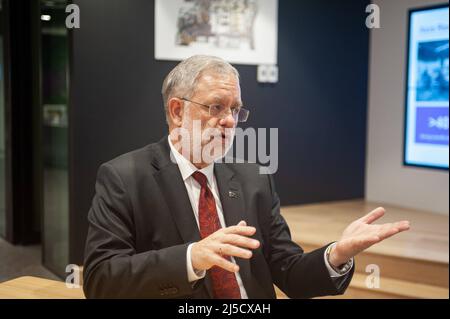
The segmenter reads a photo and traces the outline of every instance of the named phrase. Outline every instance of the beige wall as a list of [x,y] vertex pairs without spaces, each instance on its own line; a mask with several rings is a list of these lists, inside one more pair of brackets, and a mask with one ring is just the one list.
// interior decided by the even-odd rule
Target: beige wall
[[368,111],[368,132],[366,178],[366,200],[374,201],[419,209],[449,215],[449,178],[448,171],[444,171],[403,166],[404,97],[406,76],[406,61],[407,15],[408,9],[442,3],[445,1],[416,0],[376,0],[372,2],[380,6],[381,14],[381,28],[372,30],[371,35]]

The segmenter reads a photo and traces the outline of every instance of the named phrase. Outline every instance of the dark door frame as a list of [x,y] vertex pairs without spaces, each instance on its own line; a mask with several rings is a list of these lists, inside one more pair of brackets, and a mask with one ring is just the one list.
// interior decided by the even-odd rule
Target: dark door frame
[[3,0],[4,61],[5,69],[5,153],[6,189],[5,195],[6,219],[5,239],[13,244],[32,244],[40,241],[40,218],[39,220],[40,198],[38,194],[43,187],[34,187],[39,184],[39,179],[34,168],[39,158],[35,152],[36,143],[39,143],[39,136],[36,136],[36,128],[40,120],[39,107],[36,107],[39,102],[39,75],[39,64],[34,63],[39,56],[35,46],[36,41],[33,35],[35,28],[32,11],[36,8],[37,1],[17,0]]

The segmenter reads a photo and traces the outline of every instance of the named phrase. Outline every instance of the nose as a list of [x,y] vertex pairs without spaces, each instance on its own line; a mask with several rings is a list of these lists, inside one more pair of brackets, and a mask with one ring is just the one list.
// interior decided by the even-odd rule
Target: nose
[[232,114],[230,112],[226,117],[222,118],[219,123],[222,127],[223,126],[227,128],[231,128],[235,126],[236,125],[236,121]]

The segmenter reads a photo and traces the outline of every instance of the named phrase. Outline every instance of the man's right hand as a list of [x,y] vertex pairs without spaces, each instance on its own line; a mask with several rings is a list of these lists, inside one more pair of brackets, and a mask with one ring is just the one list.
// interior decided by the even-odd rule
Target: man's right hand
[[252,257],[252,253],[250,249],[254,249],[258,248],[260,244],[259,241],[248,237],[254,235],[256,231],[256,227],[247,226],[246,221],[241,221],[238,225],[220,229],[202,240],[193,244],[191,250],[191,260],[193,268],[198,271],[207,270],[214,266],[220,267],[231,272],[239,272],[239,266],[224,258],[223,255],[249,259]]

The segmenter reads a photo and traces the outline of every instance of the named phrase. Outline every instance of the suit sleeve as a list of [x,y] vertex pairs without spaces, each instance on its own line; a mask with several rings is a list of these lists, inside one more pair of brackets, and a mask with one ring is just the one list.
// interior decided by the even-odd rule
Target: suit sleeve
[[135,230],[131,203],[120,177],[113,167],[109,164],[103,164],[99,169],[95,188],[96,192],[88,217],[88,233],[85,250],[84,277],[83,289],[87,298],[177,298],[189,295],[194,292],[192,285],[188,281],[186,266],[186,254],[189,243],[157,250],[136,253],[135,246]]
[[301,247],[292,241],[289,228],[284,218],[280,213],[280,201],[274,187],[274,183],[272,175],[268,175],[272,202],[270,214],[266,220],[264,229],[268,229],[265,240],[268,244],[265,253],[271,272],[274,283],[290,298],[309,298],[330,295],[336,295],[343,294],[347,288],[353,275],[354,267],[344,280],[344,281],[337,286],[333,281],[325,264],[324,255],[326,249],[328,245],[310,252],[306,254]]

